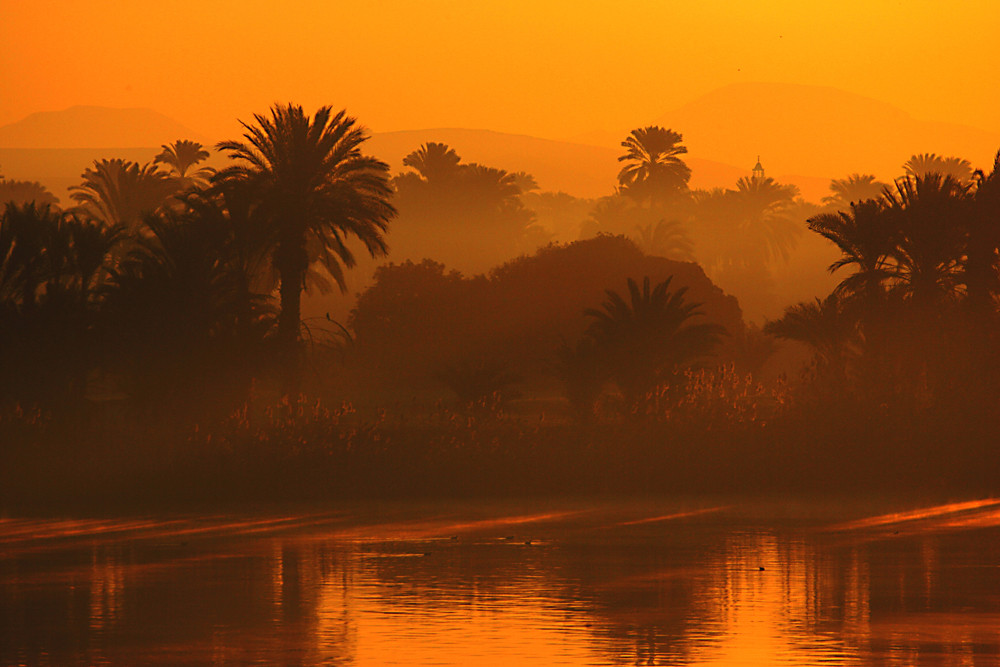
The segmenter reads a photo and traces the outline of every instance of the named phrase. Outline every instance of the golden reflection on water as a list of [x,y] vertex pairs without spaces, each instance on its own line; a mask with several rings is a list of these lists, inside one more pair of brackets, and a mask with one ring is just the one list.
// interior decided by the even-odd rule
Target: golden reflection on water
[[227,664],[546,664],[835,665],[1000,664],[1000,537],[996,528],[997,500],[950,504],[831,523],[746,520],[726,507],[685,508],[620,506],[531,512],[462,513],[443,507],[422,515],[364,522],[338,512],[236,520],[218,517],[167,520],[8,522],[0,540],[0,610],[9,622],[0,631],[0,664],[124,663],[145,662]]

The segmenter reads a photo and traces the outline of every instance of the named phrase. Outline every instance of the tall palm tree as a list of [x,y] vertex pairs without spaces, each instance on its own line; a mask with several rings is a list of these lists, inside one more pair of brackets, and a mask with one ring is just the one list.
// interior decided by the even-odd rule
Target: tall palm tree
[[122,225],[130,229],[137,229],[143,216],[161,209],[177,191],[178,183],[164,172],[158,170],[155,164],[143,165],[120,159],[94,161],[94,167],[86,169],[82,176],[83,184],[70,188],[71,198],[78,203],[78,208],[89,216],[110,225]]
[[388,250],[383,236],[396,212],[390,202],[391,192],[388,164],[360,152],[367,135],[344,110],[334,113],[330,106],[321,107],[312,118],[299,105],[274,105],[269,116],[255,114],[256,125],[243,123],[245,141],[224,141],[217,146],[238,163],[220,172],[218,180],[244,182],[253,187],[260,197],[260,212],[267,225],[267,246],[280,279],[280,311],[277,336],[288,368],[287,389],[296,390],[298,382],[297,352],[301,322],[301,296],[308,267],[315,263],[324,268],[343,291],[346,287],[343,268],[355,266],[355,256],[347,244],[350,236],[361,241],[371,256],[384,255]]
[[215,171],[207,166],[196,169],[189,174],[189,171],[200,163],[209,158],[210,154],[200,143],[187,140],[178,140],[170,144],[161,145],[163,150],[154,158],[154,164],[165,164],[184,184],[205,183]]
[[685,302],[686,286],[670,292],[671,277],[652,288],[649,277],[645,277],[641,288],[634,280],[628,279],[628,299],[611,290],[606,291],[607,298],[600,309],[586,309],[584,315],[593,318],[586,333],[611,357],[615,378],[626,397],[634,401],[660,381],[673,379],[680,367],[710,354],[726,333],[725,327],[710,323],[689,323],[691,319],[702,315],[701,303]]
[[682,134],[657,126],[634,129],[621,145],[627,151],[617,159],[625,164],[617,176],[622,189],[641,201],[664,202],[686,191],[691,171],[679,156],[687,153],[687,148],[681,144],[683,140]]
[[838,210],[846,210],[853,203],[878,198],[886,185],[871,174],[862,174],[854,173],[843,179],[832,179],[829,188],[832,194],[822,198],[823,204],[834,207]]

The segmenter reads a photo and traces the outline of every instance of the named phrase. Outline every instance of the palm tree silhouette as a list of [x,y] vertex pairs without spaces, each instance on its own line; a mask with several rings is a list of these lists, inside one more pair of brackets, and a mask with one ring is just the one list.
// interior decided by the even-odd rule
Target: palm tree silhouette
[[990,174],[978,169],[974,175],[973,210],[968,219],[969,226],[963,270],[963,280],[969,305],[973,311],[987,318],[996,314],[993,297],[1000,292],[1000,276],[997,269],[1000,250],[1000,151],[997,152]]
[[877,180],[875,176],[868,174],[862,174],[854,173],[843,179],[835,179],[831,180],[829,188],[832,194],[822,198],[822,202],[826,205],[834,207],[838,210],[845,210],[853,203],[873,199],[878,199],[886,186],[883,182]]
[[703,191],[695,192],[695,217],[698,229],[705,237],[705,243],[699,241],[698,248],[704,247],[711,255],[700,258],[711,268],[719,272],[754,268],[763,269],[776,260],[787,260],[801,233],[792,216],[792,210],[798,191],[794,185],[783,185],[768,177],[743,177],[738,180],[735,189]]
[[396,212],[389,201],[392,193],[386,163],[360,153],[368,134],[343,110],[334,114],[329,106],[321,107],[312,118],[298,105],[274,105],[269,116],[255,115],[255,126],[243,122],[245,141],[225,141],[217,147],[239,163],[220,172],[219,180],[243,181],[253,187],[260,198],[260,212],[267,225],[267,248],[280,278],[280,311],[277,334],[288,372],[286,389],[297,390],[299,373],[297,353],[301,320],[301,296],[308,267],[314,262],[324,268],[343,291],[346,287],[343,269],[355,266],[355,256],[347,244],[349,236],[359,239],[372,256],[384,255],[388,250],[383,236]]
[[670,292],[671,277],[651,288],[649,277],[645,277],[641,288],[633,279],[627,279],[628,299],[611,290],[606,291],[607,298],[600,309],[586,309],[584,315],[593,318],[586,332],[610,357],[615,380],[628,400],[634,401],[660,381],[673,379],[680,367],[710,354],[726,331],[724,327],[711,323],[688,323],[691,319],[703,315],[700,303],[685,303],[686,286]]
[[71,198],[78,203],[78,210],[109,225],[122,225],[129,229],[137,228],[143,216],[161,209],[178,189],[177,182],[153,164],[143,165],[120,159],[94,161],[94,167],[86,169],[82,176],[83,184],[70,188]]
[[59,200],[39,182],[11,180],[5,179],[0,175],[0,206],[9,203],[24,204],[30,202],[34,202],[39,205],[50,205],[55,206]]
[[634,129],[621,145],[627,151],[617,159],[625,163],[618,175],[619,184],[624,191],[639,200],[662,203],[686,191],[691,171],[679,156],[687,153],[687,148],[680,144],[683,140],[682,134],[657,126]]
[[943,177],[950,176],[961,185],[967,185],[971,183],[973,172],[971,165],[968,160],[956,157],[939,156],[933,153],[924,153],[911,156],[903,166],[906,175],[914,178],[923,177],[928,174],[935,173]]
[[445,144],[436,142],[429,142],[404,157],[403,164],[414,169],[426,182],[445,182],[455,177],[458,172],[461,159],[457,153]]
[[170,144],[161,145],[163,150],[154,158],[154,164],[163,164],[168,166],[171,171],[175,172],[178,178],[187,185],[194,183],[204,184],[213,174],[214,170],[208,167],[199,168],[189,174],[189,170],[210,157],[210,153],[198,142],[186,140],[178,140]]
[[886,189],[883,195],[887,214],[891,216],[898,231],[897,241],[891,254],[894,261],[892,268],[894,287],[901,295],[912,300],[922,309],[937,306],[943,300],[957,296],[966,231],[962,222],[967,216],[969,187],[949,175],[930,172],[922,176],[898,178],[892,190]]
[[857,343],[857,321],[845,307],[843,301],[834,293],[824,299],[799,303],[788,308],[780,319],[767,322],[763,329],[765,333],[776,337],[808,344],[816,352],[819,369],[831,379],[839,383],[845,380],[849,361],[855,352]]
[[831,273],[852,265],[857,267],[856,272],[841,282],[836,289],[838,294],[858,296],[870,301],[881,296],[884,284],[893,274],[888,262],[897,242],[897,229],[882,202],[874,199],[866,199],[853,202],[848,206],[850,210],[818,215],[807,220],[808,228],[835,244],[842,251],[842,257],[827,267]]
[[19,400],[50,402],[81,397],[87,373],[97,361],[97,347],[93,328],[111,250],[120,238],[120,230],[31,203],[23,206],[7,205],[0,217],[0,387],[0,393],[9,393]]
[[692,261],[693,244],[685,228],[679,221],[662,219],[643,225],[635,225],[637,245],[647,254],[683,261]]

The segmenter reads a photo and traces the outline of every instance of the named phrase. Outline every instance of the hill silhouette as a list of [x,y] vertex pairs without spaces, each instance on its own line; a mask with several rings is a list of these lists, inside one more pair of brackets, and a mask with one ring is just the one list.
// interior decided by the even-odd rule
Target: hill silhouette
[[885,180],[900,175],[903,162],[911,155],[926,152],[964,157],[977,166],[989,166],[1000,143],[1000,135],[963,125],[923,121],[890,104],[830,87],[779,83],[739,83],[720,88],[657,118],[654,123],[681,130],[692,155],[707,159],[738,164],[752,163],[758,154],[770,174],[808,174],[838,177],[854,172],[873,173]]
[[139,148],[157,146],[182,138],[207,143],[207,139],[199,133],[158,112],[144,108],[115,108],[96,106],[75,106],[64,110],[33,113],[19,121],[0,127],[0,148],[19,149],[56,149],[115,148]]

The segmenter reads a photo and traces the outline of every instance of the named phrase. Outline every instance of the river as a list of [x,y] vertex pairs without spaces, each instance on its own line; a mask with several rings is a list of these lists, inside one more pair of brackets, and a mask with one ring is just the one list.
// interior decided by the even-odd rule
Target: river
[[654,664],[687,665],[972,665],[1000,663],[1000,500],[974,499],[951,503],[742,501],[704,499],[372,504],[289,510],[148,517],[0,520],[0,665],[128,664],[529,665]]

